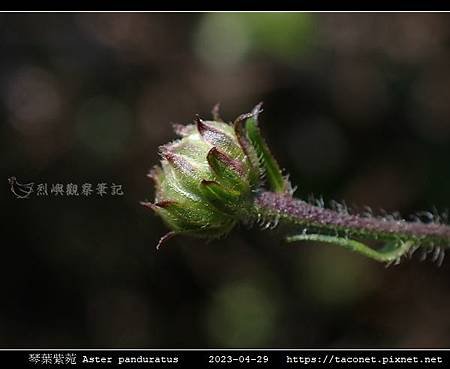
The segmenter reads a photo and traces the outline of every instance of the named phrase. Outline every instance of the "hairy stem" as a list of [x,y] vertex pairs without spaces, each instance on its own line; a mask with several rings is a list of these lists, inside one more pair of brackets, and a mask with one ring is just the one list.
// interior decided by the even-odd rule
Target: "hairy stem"
[[[312,240],[337,244],[361,253],[379,261],[390,261],[404,254],[412,247],[450,248],[450,226],[437,223],[408,222],[404,220],[394,220],[377,217],[365,217],[315,206],[303,201],[296,199],[289,195],[270,192],[262,192],[255,199],[255,209],[258,215],[269,221],[277,220],[302,227],[307,232],[289,237],[287,241]],[[398,246],[388,248],[385,253],[376,251],[353,239],[378,240],[392,242]]]

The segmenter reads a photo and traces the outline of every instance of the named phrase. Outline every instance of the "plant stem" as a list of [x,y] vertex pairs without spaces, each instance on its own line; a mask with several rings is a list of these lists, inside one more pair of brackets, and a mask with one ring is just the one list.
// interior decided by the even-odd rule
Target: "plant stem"
[[[304,233],[289,237],[287,241],[310,240],[333,243],[359,252],[379,261],[387,261],[395,259],[407,252],[411,247],[450,248],[450,226],[444,224],[434,223],[410,222],[403,220],[394,220],[378,217],[365,217],[315,206],[286,194],[267,192],[262,192],[255,197],[255,210],[258,215],[269,222],[278,221],[300,226],[306,231]],[[375,240],[390,241],[390,246],[383,252],[374,250],[351,238],[359,238],[369,240]]]

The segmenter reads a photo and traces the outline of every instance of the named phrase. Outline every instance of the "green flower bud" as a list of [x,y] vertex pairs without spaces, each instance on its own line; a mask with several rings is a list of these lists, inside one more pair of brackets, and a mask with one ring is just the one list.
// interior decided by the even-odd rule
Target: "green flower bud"
[[212,112],[216,120],[206,122],[196,115],[193,124],[185,126],[175,125],[175,131],[182,138],[160,147],[161,165],[156,167],[149,173],[149,177],[154,181],[156,190],[154,203],[143,203],[161,217],[172,231],[162,238],[158,246],[169,237],[178,234],[188,234],[199,237],[212,238],[219,237],[229,232],[239,220],[248,217],[253,193],[261,187],[261,179],[264,169],[260,162],[260,156],[248,136],[244,124],[248,119],[255,118],[260,111],[260,104],[250,113],[238,117],[233,124],[222,122],[216,111]]

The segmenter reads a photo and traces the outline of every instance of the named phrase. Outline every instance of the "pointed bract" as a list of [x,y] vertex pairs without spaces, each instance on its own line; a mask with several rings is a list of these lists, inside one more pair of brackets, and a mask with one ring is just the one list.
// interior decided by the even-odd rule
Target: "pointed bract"
[[217,103],[213,108],[211,112],[212,116],[214,120],[214,121],[223,122],[224,122],[220,115],[220,103]]
[[209,164],[215,173],[219,176],[223,175],[223,171],[232,171],[237,176],[243,176],[245,175],[242,163],[240,161],[234,160],[226,154],[221,151],[214,146],[207,154],[207,159]]
[[203,180],[201,183],[201,187],[204,194],[208,201],[209,202],[220,211],[232,216],[235,211],[237,206],[240,206],[240,200],[242,199],[242,195],[237,191],[231,189],[227,189],[215,181],[211,181]]

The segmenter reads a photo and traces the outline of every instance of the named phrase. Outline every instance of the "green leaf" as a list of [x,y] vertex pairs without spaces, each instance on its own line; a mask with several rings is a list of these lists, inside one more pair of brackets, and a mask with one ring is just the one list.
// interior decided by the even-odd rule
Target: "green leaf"
[[340,237],[316,234],[300,234],[285,238],[288,242],[303,241],[312,241],[330,243],[353,251],[380,262],[390,262],[398,260],[399,258],[407,253],[413,245],[413,241],[408,241],[397,243],[390,243],[380,250],[375,250],[360,242],[355,240]]
[[[261,134],[257,121],[257,114],[255,114],[246,120],[246,127],[247,135],[258,156],[259,162],[266,175],[271,190],[275,192],[282,193],[287,191],[287,183],[283,177],[281,170],[277,162],[271,153],[269,148]],[[259,106],[257,106],[258,110]]]

